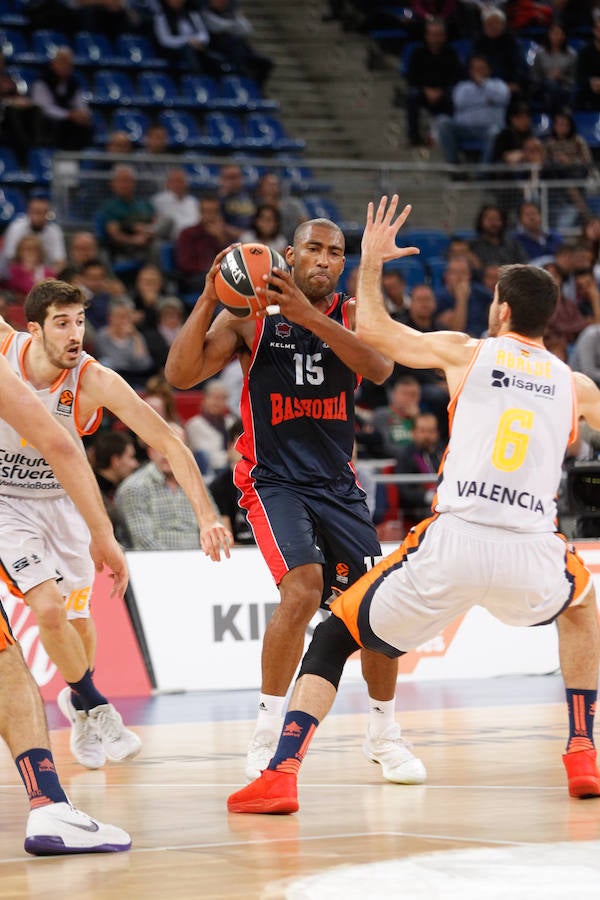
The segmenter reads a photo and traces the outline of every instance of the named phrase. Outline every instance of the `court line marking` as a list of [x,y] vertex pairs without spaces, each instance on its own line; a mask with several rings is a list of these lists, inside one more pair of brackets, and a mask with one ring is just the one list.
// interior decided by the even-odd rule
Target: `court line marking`
[[[286,843],[293,841],[301,843],[319,841],[344,840],[357,838],[406,837],[428,840],[447,842],[453,842],[478,845],[540,847],[536,842],[485,839],[474,837],[456,837],[448,835],[440,835],[389,830],[384,831],[343,833],[316,835],[294,836],[282,838],[269,838],[257,840],[240,840],[172,845],[165,845],[154,847],[133,847],[127,852],[131,854],[145,854],[149,853],[215,849],[227,847],[240,847],[256,845]],[[29,855],[13,858],[0,859],[0,865],[16,863],[62,860],[68,855],[45,857],[33,857]]]
[[[494,791],[515,790],[520,792],[527,791],[567,791],[566,786],[547,785],[533,786],[511,784],[507,785],[463,784],[444,784],[394,785],[386,781],[374,783],[341,784],[335,783],[308,783],[300,782],[298,786],[300,790],[312,789],[349,790],[371,790],[389,786],[391,790],[405,790],[407,794],[416,788],[431,790],[477,790]],[[112,791],[116,789],[147,789],[152,788],[174,790],[206,789],[210,790],[219,789],[227,790],[240,788],[240,782],[230,783],[138,783],[134,782],[113,784],[82,783],[70,785],[70,792],[79,789],[87,791],[91,789],[106,791]],[[23,786],[16,785],[0,785],[0,791],[14,791],[22,792]]]

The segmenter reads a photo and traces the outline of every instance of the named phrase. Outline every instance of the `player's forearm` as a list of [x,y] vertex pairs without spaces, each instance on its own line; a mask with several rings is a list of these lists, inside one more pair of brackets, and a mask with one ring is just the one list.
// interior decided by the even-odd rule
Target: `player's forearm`
[[165,377],[172,386],[179,389],[187,389],[194,386],[205,377],[203,373],[204,353],[204,341],[214,313],[214,304],[205,301],[201,295],[183,326],[175,338],[170,348],[165,366]]
[[191,505],[200,527],[202,528],[212,525],[219,517],[194,457],[190,450],[181,443],[171,449],[167,456],[174,476],[178,483],[184,491]]

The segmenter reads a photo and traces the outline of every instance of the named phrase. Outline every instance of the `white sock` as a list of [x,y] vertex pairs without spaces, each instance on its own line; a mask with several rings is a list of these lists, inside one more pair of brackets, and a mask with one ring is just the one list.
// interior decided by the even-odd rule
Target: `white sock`
[[271,732],[276,735],[279,735],[282,723],[284,708],[286,697],[274,696],[261,693],[259,697],[259,702],[255,733],[262,732]]
[[387,729],[391,725],[395,724],[395,699],[387,701],[379,701],[369,698],[369,704],[370,708],[368,729],[370,736],[376,738],[382,735]]

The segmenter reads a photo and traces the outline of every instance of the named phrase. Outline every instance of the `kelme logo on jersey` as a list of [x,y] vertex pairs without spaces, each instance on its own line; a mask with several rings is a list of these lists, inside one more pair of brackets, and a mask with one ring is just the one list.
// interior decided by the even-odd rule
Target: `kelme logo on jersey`
[[66,389],[61,392],[59,397],[56,409],[57,414],[64,415],[71,415],[72,413],[74,398],[73,391]]
[[517,375],[507,375],[503,370],[493,369],[491,375],[492,379],[491,383],[491,387],[506,388],[510,387],[525,391],[531,394],[547,398],[555,396],[556,388],[556,384],[541,384],[521,378]]

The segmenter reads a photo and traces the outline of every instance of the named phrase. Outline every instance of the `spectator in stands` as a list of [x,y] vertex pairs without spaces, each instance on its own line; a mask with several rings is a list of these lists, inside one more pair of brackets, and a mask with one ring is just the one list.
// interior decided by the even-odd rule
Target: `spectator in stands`
[[[147,451],[150,461],[128,476],[117,489],[115,502],[124,519],[131,538],[132,549],[148,551],[173,550],[197,550],[199,538],[198,523],[188,499],[176,480],[168,460],[149,445]],[[171,427],[185,443],[185,435],[181,426],[171,423]]]
[[600,387],[600,323],[588,324],[579,334],[572,349],[569,361],[572,369],[585,374]]
[[506,113],[506,126],[497,134],[494,144],[491,161],[513,166],[523,162],[524,158],[523,148],[525,140],[533,134],[531,112],[529,105],[526,101],[518,99],[509,104]]
[[243,172],[240,166],[232,163],[223,165],[220,170],[218,192],[221,205],[221,210],[226,224],[232,229],[237,229],[237,236],[250,227],[256,206],[251,195],[245,186]]
[[[594,215],[590,215],[585,220],[581,228],[580,239],[588,242],[592,249],[594,267],[598,266],[600,255],[600,216]],[[594,273],[600,280],[600,271]]]
[[284,190],[280,176],[276,172],[268,171],[260,176],[254,195],[254,201],[257,206],[266,203],[277,207],[281,217],[281,230],[285,237],[288,244],[292,243],[295,230],[297,226],[309,218],[305,205],[301,199],[292,195],[288,191]]
[[47,265],[45,257],[44,245],[38,236],[34,234],[23,235],[17,245],[14,258],[9,261],[5,287],[13,295],[13,299],[21,304],[33,286],[43,279],[57,276],[55,270]]
[[131,548],[131,541],[124,518],[115,501],[117,488],[139,465],[136,455],[134,436],[128,431],[105,430],[97,433],[88,451],[88,455],[95,474],[105,507],[112,524],[116,539],[126,548]]
[[547,325],[544,335],[544,343],[547,349],[564,361],[568,361],[570,351],[578,336],[585,327],[585,321],[575,301],[567,297],[562,288],[563,283],[562,270],[554,263],[548,263],[543,267],[550,272],[560,286],[559,297],[553,314]]
[[36,234],[40,239],[44,247],[46,264],[55,271],[60,271],[66,263],[66,249],[63,229],[55,220],[49,199],[42,195],[34,195],[29,198],[26,212],[15,217],[10,223],[4,233],[1,255],[2,265],[2,271],[6,274],[8,262],[15,257],[16,249],[18,243],[22,237],[28,234]]
[[199,293],[203,290],[205,277],[217,253],[238,239],[240,231],[227,225],[223,216],[219,199],[213,195],[205,195],[200,198],[200,220],[198,224],[185,229],[181,232],[177,240],[175,249],[176,265],[180,274],[179,285],[183,294]]
[[592,14],[592,35],[590,40],[579,50],[577,58],[576,86],[577,88],[576,109],[600,110],[600,8],[595,8]]
[[538,204],[530,201],[525,201],[520,204],[518,211],[518,224],[513,234],[514,239],[520,244],[525,252],[528,262],[535,262],[539,257],[548,256],[554,256],[555,251],[563,242],[562,237],[556,232],[544,230],[543,225],[541,211]]
[[180,70],[217,76],[230,70],[225,56],[214,49],[208,29],[199,10],[187,0],[158,0],[153,20],[154,35],[158,44],[169,62],[171,69]]
[[420,410],[421,392],[418,380],[412,375],[407,375],[399,378],[390,390],[389,406],[379,407],[374,410],[372,418],[372,426],[380,441],[383,457],[388,457],[398,460],[401,455],[401,451],[412,439],[414,422]]
[[[401,376],[410,374],[418,380],[421,390],[421,406],[423,410],[433,412],[438,420],[439,426],[445,440],[448,436],[447,407],[449,400],[448,388],[444,374],[440,370],[428,369],[410,369],[396,363],[391,378],[393,382],[397,381]],[[410,298],[410,302],[406,317],[402,321],[408,326],[423,333],[437,331],[441,327],[436,323],[437,303],[435,295],[431,287],[426,284],[418,284],[413,287]]]
[[151,203],[138,195],[136,173],[133,166],[119,164],[113,167],[110,183],[110,195],[99,208],[97,216],[101,239],[106,247],[113,269],[117,268],[126,283],[131,281],[137,271],[142,265],[157,261],[158,254],[156,224],[158,219]]
[[270,204],[259,204],[253,216],[251,227],[241,233],[239,240],[243,243],[250,242],[259,242],[265,244],[282,255],[289,243],[281,231],[281,220],[278,208]]
[[200,216],[198,198],[190,192],[187,173],[183,168],[173,168],[168,171],[163,190],[153,195],[151,201],[162,223],[160,230],[167,241],[174,242],[182,230],[198,223]]
[[412,147],[426,146],[431,142],[424,138],[420,127],[419,116],[421,109],[426,110],[430,117],[434,117],[443,114],[452,115],[452,88],[463,76],[463,69],[455,49],[448,43],[446,26],[443,20],[435,18],[425,21],[423,43],[412,50],[406,73],[407,92],[406,97],[406,112],[409,143]]
[[499,79],[506,83],[513,97],[520,95],[526,98],[528,91],[528,74],[526,62],[515,34],[507,29],[506,14],[498,6],[488,5],[481,10],[481,21],[482,33],[475,41],[473,47],[473,53],[483,57],[487,60],[492,78]]
[[235,544],[244,545],[255,544],[252,530],[248,524],[245,511],[237,504],[241,494],[235,485],[233,477],[233,470],[241,455],[236,449],[236,442],[243,430],[242,420],[237,417],[227,430],[227,446],[228,464],[210,483],[210,491],[221,516],[224,526],[232,532]]
[[136,390],[141,390],[147,378],[154,370],[153,363],[145,339],[135,325],[135,308],[133,303],[128,297],[114,298],[109,308],[107,325],[98,331],[95,338],[96,354],[100,363],[117,372]]
[[75,0],[73,5],[77,8],[78,18],[78,30],[83,31],[100,32],[113,40],[122,34],[136,32],[140,24],[140,17],[134,5],[127,0],[86,0]]
[[256,52],[249,41],[253,33],[253,28],[250,22],[236,7],[234,0],[207,0],[202,10],[202,17],[210,35],[211,49],[217,52],[231,64],[236,72],[251,78],[262,88],[270,75],[273,65],[272,60]]
[[32,99],[42,113],[42,140],[49,146],[68,151],[79,151],[91,145],[93,140],[94,130],[90,109],[84,92],[74,71],[73,53],[68,46],[59,46],[56,50],[49,63],[34,82],[32,88]]
[[411,298],[407,289],[406,280],[401,270],[397,267],[384,267],[382,274],[382,289],[385,305],[392,318],[400,322],[405,322],[408,315]]
[[38,143],[40,134],[39,110],[28,94],[26,82],[22,79],[16,80],[7,69],[4,55],[0,51],[0,145],[9,147],[13,149],[19,163],[23,168],[27,168],[28,156],[28,151]]
[[465,147],[475,143],[479,150],[481,162],[488,162],[491,158],[494,141],[504,122],[510,95],[509,87],[503,80],[490,76],[490,68],[485,58],[481,56],[472,56],[469,65],[469,78],[456,84],[452,92],[454,111],[452,115],[439,115],[436,121],[438,139],[444,158],[448,163],[457,164],[460,160],[460,152]]
[[552,112],[563,107],[572,105],[574,99],[577,63],[577,52],[567,43],[567,35],[561,22],[555,19],[549,25],[541,40],[539,48],[535,54],[531,70],[531,101],[534,108],[544,112]]
[[[545,156],[543,173],[544,179],[585,179],[594,167],[591,151],[584,137],[577,133],[576,123],[570,110],[564,109],[555,112],[552,117],[551,134],[544,139]],[[578,187],[553,189],[551,197],[555,218],[558,228],[567,228],[575,224],[579,216],[585,218],[589,213],[583,190]]]
[[228,465],[227,447],[227,430],[235,418],[228,409],[228,390],[226,385],[222,383],[220,379],[211,379],[203,389],[203,398],[201,412],[184,423],[188,443],[193,452],[200,451],[208,456],[208,475],[214,474],[220,471]]
[[432,474],[431,482],[403,483],[400,487],[400,502],[403,513],[408,514],[409,519],[420,521],[430,515],[432,501],[435,493],[438,471],[444,451],[444,445],[440,438],[437,416],[430,412],[421,412],[414,418],[412,439],[402,448],[397,458],[396,469],[397,473],[421,475]]
[[476,236],[469,243],[470,250],[479,261],[480,272],[486,264],[502,265],[507,264],[524,263],[528,260],[522,245],[507,234],[507,216],[504,210],[495,204],[488,203],[483,205],[478,214],[475,226]]
[[164,419],[168,422],[183,425],[181,417],[177,408],[177,403],[174,391],[170,384],[166,380],[163,373],[158,373],[151,376],[147,381],[143,391],[143,397],[148,404]]
[[116,129],[109,133],[104,147],[106,154],[124,155],[128,155],[132,153],[134,148],[130,137],[126,131]]
[[82,230],[71,233],[68,242],[68,263],[76,268],[83,266],[87,261],[99,258],[101,251],[97,238],[92,232]]
[[136,324],[143,330],[155,327],[158,319],[157,315],[158,305],[167,295],[164,279],[161,269],[152,263],[141,267],[136,276],[131,295],[136,311]]
[[105,265],[100,258],[92,258],[83,263],[79,269],[77,284],[81,288],[88,303],[86,310],[86,326],[89,324],[95,332],[107,325],[108,321],[108,310],[113,298],[122,294],[123,286],[110,277]]
[[591,265],[586,268],[576,268],[574,272],[575,288],[575,301],[579,310],[583,317],[586,327],[591,324],[600,323],[600,290]]
[[441,21],[454,32],[456,31],[458,8],[458,4],[457,0],[413,0],[415,1],[411,4],[415,27],[415,32],[421,36],[426,34],[428,24],[433,20]]
[[438,326],[448,330],[464,332],[479,338],[487,327],[489,309],[493,296],[482,284],[474,280],[468,257],[455,257],[449,261],[444,274],[444,287],[436,292],[437,312],[436,322]]
[[185,311],[183,302],[177,296],[168,296],[159,300],[156,310],[156,326],[140,326],[140,330],[144,337],[156,371],[163,372],[170,346],[181,329],[184,321]]
[[500,267],[496,264],[489,264],[484,267],[481,279],[481,283],[493,296],[498,279]]

